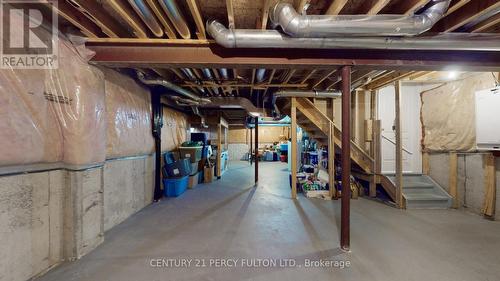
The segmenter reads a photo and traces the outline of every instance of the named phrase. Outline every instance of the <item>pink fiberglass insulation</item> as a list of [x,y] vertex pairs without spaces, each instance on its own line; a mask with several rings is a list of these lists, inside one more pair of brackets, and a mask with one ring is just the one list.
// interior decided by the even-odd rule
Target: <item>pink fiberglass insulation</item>
[[105,97],[107,117],[107,147],[106,158],[113,158],[149,154],[154,151],[154,141],[151,132],[151,108],[150,93],[148,89],[137,84],[132,78],[110,69],[102,68],[105,75]]
[[59,46],[59,69],[48,70],[45,82],[46,92],[58,101],[52,103],[62,130],[63,140],[63,162],[72,165],[79,165],[99,163],[105,160],[106,127],[105,114],[104,81],[102,72],[95,67],[91,66],[79,56],[75,49],[61,38]]
[[[70,165],[85,165],[103,162],[105,158],[106,129],[104,99],[104,79],[102,73],[96,68],[90,65],[80,57],[72,45],[65,38],[59,38],[58,42],[59,56],[59,68],[51,70],[24,70],[0,69],[0,166],[7,166],[23,164],[63,162]],[[12,20],[21,22],[22,18],[13,16]],[[37,36],[50,36],[46,34]]]
[[57,117],[50,102],[46,97],[44,89],[45,70],[7,70],[1,69],[0,74],[0,164],[2,166],[32,163],[52,163],[61,161],[63,153],[62,134]]

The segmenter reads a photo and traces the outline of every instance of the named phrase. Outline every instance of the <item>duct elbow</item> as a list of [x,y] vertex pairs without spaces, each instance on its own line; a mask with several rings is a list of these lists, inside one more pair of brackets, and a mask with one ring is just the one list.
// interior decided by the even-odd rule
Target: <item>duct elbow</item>
[[234,34],[234,32],[215,20],[209,20],[211,21],[207,21],[206,27],[207,31],[214,40],[220,45],[226,48],[233,48],[237,47],[236,44],[236,40]]
[[271,8],[270,15],[270,19],[273,25],[279,25],[285,33],[293,37],[303,37],[304,33],[305,21],[296,11],[292,5],[288,3],[278,3]]

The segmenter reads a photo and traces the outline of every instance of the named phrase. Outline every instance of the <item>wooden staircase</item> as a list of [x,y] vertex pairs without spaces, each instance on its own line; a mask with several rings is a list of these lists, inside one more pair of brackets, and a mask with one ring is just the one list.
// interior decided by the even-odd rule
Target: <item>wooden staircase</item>
[[[321,143],[324,144],[328,142],[328,136],[330,132],[330,126],[332,126],[334,130],[334,143],[337,148],[341,149],[341,131],[336,125],[307,98],[296,98],[297,104],[297,124],[310,135]],[[355,143],[351,141],[351,159],[366,173],[372,173],[373,169],[374,161],[366,152]]]
[[[297,116],[297,124],[313,138],[323,145],[328,145],[328,138],[331,129],[333,132],[333,140],[336,149],[341,149],[342,145],[341,141],[342,135],[341,131],[332,120],[325,115],[322,111],[317,108],[313,102],[307,98],[295,98],[295,104]],[[370,182],[375,190],[377,184],[381,185],[387,193],[395,202],[397,194],[395,185],[386,177],[376,173],[375,164],[375,160],[357,144],[351,140],[351,160],[359,167],[354,167],[353,175],[357,177]]]

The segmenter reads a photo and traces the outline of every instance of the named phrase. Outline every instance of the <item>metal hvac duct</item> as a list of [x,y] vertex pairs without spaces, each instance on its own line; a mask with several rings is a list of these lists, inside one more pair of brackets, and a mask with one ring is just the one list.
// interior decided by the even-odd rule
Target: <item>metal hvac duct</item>
[[307,91],[297,90],[284,90],[273,93],[275,98],[284,97],[294,97],[315,98],[337,98],[341,97],[342,93],[339,91],[319,91],[311,90]]
[[[206,78],[212,81],[214,81],[215,80],[210,70],[211,69],[205,68],[203,68],[202,71],[205,77]],[[216,87],[211,88],[215,91],[216,95],[220,95],[219,89]]]
[[227,80],[229,79],[228,70],[225,68],[221,68],[220,70],[221,76],[225,79],[223,80]]
[[186,39],[190,39],[191,37],[190,31],[185,19],[175,1],[176,0],[159,0],[160,3],[163,9],[174,26],[175,28],[181,36],[182,38]]
[[265,72],[266,74],[266,69],[261,69],[263,68],[256,70],[256,79],[257,83],[259,83],[263,81],[264,80]]
[[332,37],[341,35],[348,36],[414,36],[429,30],[441,19],[448,9],[451,0],[432,0],[423,12],[413,15],[316,15],[302,15],[296,12],[292,5],[288,3],[278,3],[270,9],[270,18],[273,23],[280,26],[285,33],[293,37],[311,37],[315,38],[328,37]]
[[385,50],[389,49],[410,50],[438,50],[471,51],[500,51],[500,34],[488,34],[442,33],[437,35],[413,37],[349,37],[325,38],[294,38],[283,34],[275,30],[255,30],[240,29],[230,30],[220,23],[216,21],[209,21],[207,24],[207,31],[215,40],[219,44],[227,48],[291,48],[314,49],[357,49],[361,48],[368,49],[380,49]]
[[143,83],[147,85],[160,85],[173,91],[174,91],[179,94],[200,104],[208,103],[212,102],[210,100],[205,98],[201,98],[197,95],[191,92],[164,79],[149,79],[145,77],[144,73],[140,71],[136,71],[138,79]]
[[156,37],[162,37],[164,33],[163,30],[161,26],[155,17],[149,6],[142,0],[129,0],[130,4],[140,17],[143,21],[149,28]]

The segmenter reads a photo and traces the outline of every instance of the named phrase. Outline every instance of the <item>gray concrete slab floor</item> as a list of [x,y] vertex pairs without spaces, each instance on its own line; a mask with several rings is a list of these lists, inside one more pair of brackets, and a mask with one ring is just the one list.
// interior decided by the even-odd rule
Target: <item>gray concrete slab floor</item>
[[[231,168],[221,179],[209,184],[200,185],[177,198],[169,198],[145,208],[106,233],[104,244],[78,261],[63,264],[41,277],[38,281],[59,280],[147,281],[160,280],[404,280],[500,280],[500,223],[486,220],[476,215],[454,210],[399,210],[368,199],[352,200],[351,233],[352,252],[344,254],[339,248],[340,202],[306,198],[300,195],[297,200],[291,200],[286,164],[265,162],[260,164],[260,184],[253,187],[253,169],[247,162],[231,162]],[[337,264],[305,266],[307,261],[336,260]],[[190,265],[177,266],[183,259],[192,260]],[[286,266],[285,262],[296,262],[295,266]],[[230,259],[237,260],[234,265]]]

